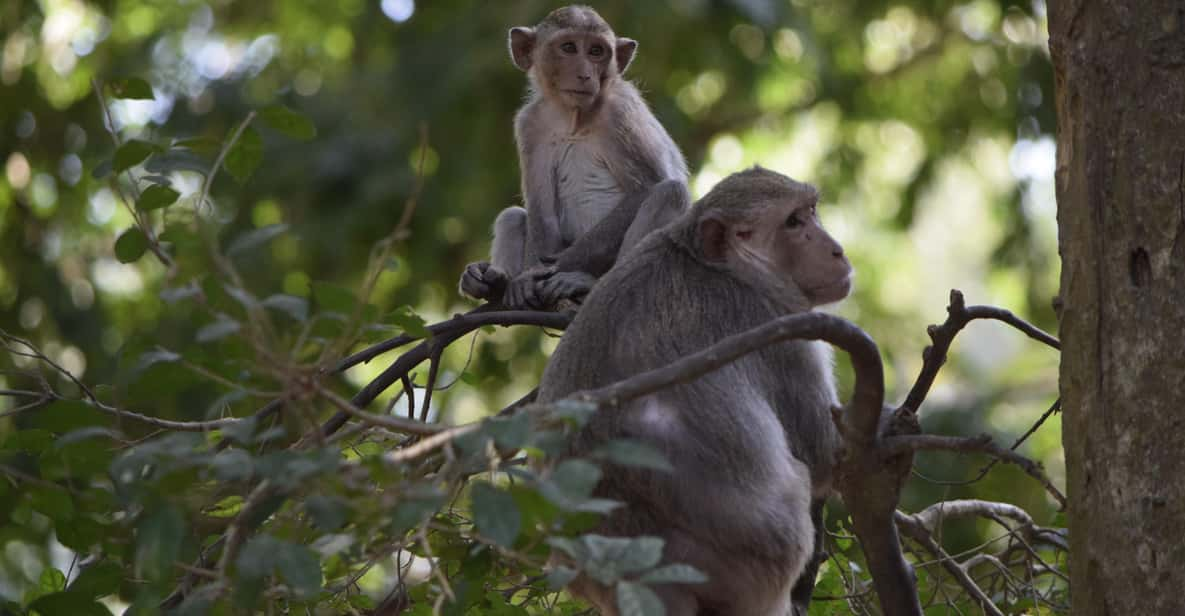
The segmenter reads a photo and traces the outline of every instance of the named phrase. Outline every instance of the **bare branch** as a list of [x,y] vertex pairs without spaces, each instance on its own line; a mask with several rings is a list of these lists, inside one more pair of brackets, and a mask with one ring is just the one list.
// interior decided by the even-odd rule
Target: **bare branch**
[[912,539],[933,555],[943,567],[964,589],[968,594],[978,602],[985,613],[995,616],[1005,616],[969,575],[931,536],[926,526],[919,520],[914,517],[898,511],[894,517],[897,526],[904,534]]
[[1004,448],[994,443],[990,435],[985,434],[969,438],[926,434],[922,435],[894,436],[885,438],[882,447],[882,455],[891,456],[909,451],[928,450],[941,450],[963,452],[976,452],[989,454],[1007,463],[1015,464],[1032,477],[1038,480],[1063,509],[1067,506],[1066,498],[1045,474],[1040,464],[1009,449]]
[[962,293],[956,289],[952,289],[948,309],[948,317],[942,325],[931,325],[926,330],[934,343],[923,351],[923,367],[914,385],[901,407],[916,413],[927,395],[939,370],[945,363],[950,346],[954,338],[970,321],[978,319],[989,319],[998,320],[1012,326],[1031,338],[1059,350],[1061,346],[1057,339],[1020,318],[1008,310],[990,306],[966,306]]
[[[561,329],[566,328],[572,317],[566,314],[535,311],[502,311],[486,305],[463,315],[455,315],[451,320],[427,327],[432,336],[398,358],[382,373],[356,394],[351,401],[354,408],[364,408],[391,385],[405,376],[416,366],[461,337],[474,330],[487,325],[533,325]],[[324,424],[322,429],[327,436],[335,432],[347,421],[349,414],[340,412]],[[340,369],[344,365],[344,361],[338,364]]]
[[355,406],[349,401],[326,388],[318,387],[317,393],[328,400],[343,413],[365,423],[389,429],[397,432],[421,435],[433,435],[447,430],[448,426],[427,423],[389,415],[385,416],[369,413]]

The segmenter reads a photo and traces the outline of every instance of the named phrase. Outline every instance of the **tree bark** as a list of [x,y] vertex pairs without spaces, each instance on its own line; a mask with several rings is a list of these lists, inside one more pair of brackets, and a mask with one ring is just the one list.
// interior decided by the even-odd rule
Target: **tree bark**
[[1185,614],[1185,400],[1185,4],[1180,0],[1060,0],[1049,3],[1050,43],[1054,67],[1058,123],[1057,185],[1059,248],[1062,256],[1061,309],[1063,432],[1068,479],[1072,613],[1076,615]]

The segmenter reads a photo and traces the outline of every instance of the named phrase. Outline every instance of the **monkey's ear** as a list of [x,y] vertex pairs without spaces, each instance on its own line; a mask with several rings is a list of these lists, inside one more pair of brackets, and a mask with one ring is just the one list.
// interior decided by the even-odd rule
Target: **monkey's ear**
[[622,37],[618,37],[616,43],[615,53],[619,73],[624,73],[632,61],[636,51],[638,44],[635,40]]
[[524,71],[529,71],[532,65],[532,59],[531,55],[535,45],[536,39],[536,34],[534,29],[529,27],[515,27],[510,29],[509,34],[509,49],[513,63],[519,68]]
[[724,261],[727,255],[728,247],[728,227],[725,222],[713,217],[709,217],[700,221],[698,229],[701,248],[705,258],[711,261]]

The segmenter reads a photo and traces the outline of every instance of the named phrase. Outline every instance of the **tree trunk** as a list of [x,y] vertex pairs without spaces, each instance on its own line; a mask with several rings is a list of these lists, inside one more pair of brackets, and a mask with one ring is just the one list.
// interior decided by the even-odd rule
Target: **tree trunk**
[[1180,0],[1057,0],[1049,4],[1051,50],[1054,64],[1058,125],[1057,189],[1061,285],[1063,434],[1068,480],[1072,613],[1076,615],[1185,614],[1185,212],[1185,4]]

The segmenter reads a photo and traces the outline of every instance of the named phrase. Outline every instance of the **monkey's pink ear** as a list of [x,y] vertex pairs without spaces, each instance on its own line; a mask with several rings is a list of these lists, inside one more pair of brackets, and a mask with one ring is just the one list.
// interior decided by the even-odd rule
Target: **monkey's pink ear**
[[617,38],[615,51],[617,66],[620,73],[624,73],[632,61],[638,45],[635,40],[622,37]]
[[513,63],[519,68],[524,71],[529,71],[533,64],[531,55],[535,45],[536,39],[536,35],[534,29],[529,27],[515,27],[510,29],[509,34],[509,49]]
[[727,224],[716,218],[704,218],[699,224],[700,245],[704,255],[709,261],[722,261],[726,259],[728,248]]

